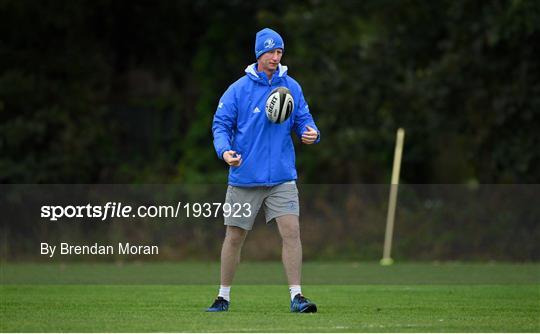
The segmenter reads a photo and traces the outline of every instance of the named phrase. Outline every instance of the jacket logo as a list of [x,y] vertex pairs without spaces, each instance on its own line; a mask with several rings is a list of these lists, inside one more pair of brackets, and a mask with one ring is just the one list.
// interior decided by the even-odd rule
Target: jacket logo
[[222,108],[223,106],[223,102],[220,102],[218,106],[218,108]]
[[257,113],[261,112],[259,108],[258,107],[254,107],[256,108],[253,110],[253,113]]
[[275,43],[273,39],[269,38],[270,39],[265,40],[264,45],[265,48],[273,48],[275,45]]

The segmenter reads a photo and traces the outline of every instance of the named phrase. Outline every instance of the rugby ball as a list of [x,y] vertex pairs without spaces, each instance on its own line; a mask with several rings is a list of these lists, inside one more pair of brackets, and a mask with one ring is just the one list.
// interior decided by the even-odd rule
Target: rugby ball
[[267,118],[270,122],[279,124],[283,122],[289,118],[294,108],[294,101],[292,96],[288,88],[284,87],[278,87],[272,91],[267,99],[265,109]]

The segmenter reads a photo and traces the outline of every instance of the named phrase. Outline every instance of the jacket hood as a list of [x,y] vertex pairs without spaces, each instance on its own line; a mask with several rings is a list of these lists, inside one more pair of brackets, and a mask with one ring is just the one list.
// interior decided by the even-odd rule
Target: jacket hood
[[[247,76],[253,80],[257,82],[260,82],[264,84],[268,84],[266,74],[262,72],[257,72],[257,63],[253,63],[255,64],[248,65],[245,70]],[[288,67],[280,64],[278,64],[278,68],[276,72],[273,76],[273,78],[276,78],[276,74],[278,78],[285,78],[287,75]]]

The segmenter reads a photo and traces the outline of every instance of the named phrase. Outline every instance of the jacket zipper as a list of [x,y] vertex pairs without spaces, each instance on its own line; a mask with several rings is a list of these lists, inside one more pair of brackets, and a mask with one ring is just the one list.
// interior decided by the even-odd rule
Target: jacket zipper
[[[268,183],[269,185],[271,182],[271,159],[272,161],[271,149],[272,145],[271,144],[271,139],[270,133],[271,133],[270,131],[268,135],[270,136],[269,140],[268,138],[269,158],[269,166]],[[269,87],[269,91],[271,92],[272,82],[271,78],[270,80],[268,80]],[[269,125],[272,126],[272,125],[273,124]]]

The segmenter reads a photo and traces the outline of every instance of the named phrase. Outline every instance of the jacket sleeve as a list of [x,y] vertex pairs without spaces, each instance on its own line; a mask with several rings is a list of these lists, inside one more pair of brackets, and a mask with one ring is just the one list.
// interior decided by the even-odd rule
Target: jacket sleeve
[[313,128],[318,132],[318,136],[315,142],[317,144],[320,140],[320,132],[316,125],[310,112],[309,107],[303,95],[302,90],[300,90],[300,97],[297,109],[294,115],[294,119],[293,128],[297,136],[301,139],[303,133],[307,130],[306,127],[308,125]]
[[214,147],[219,159],[223,159],[223,153],[226,151],[231,149],[231,145],[236,128],[237,116],[237,105],[233,88],[229,87],[220,100],[213,119],[212,130]]

